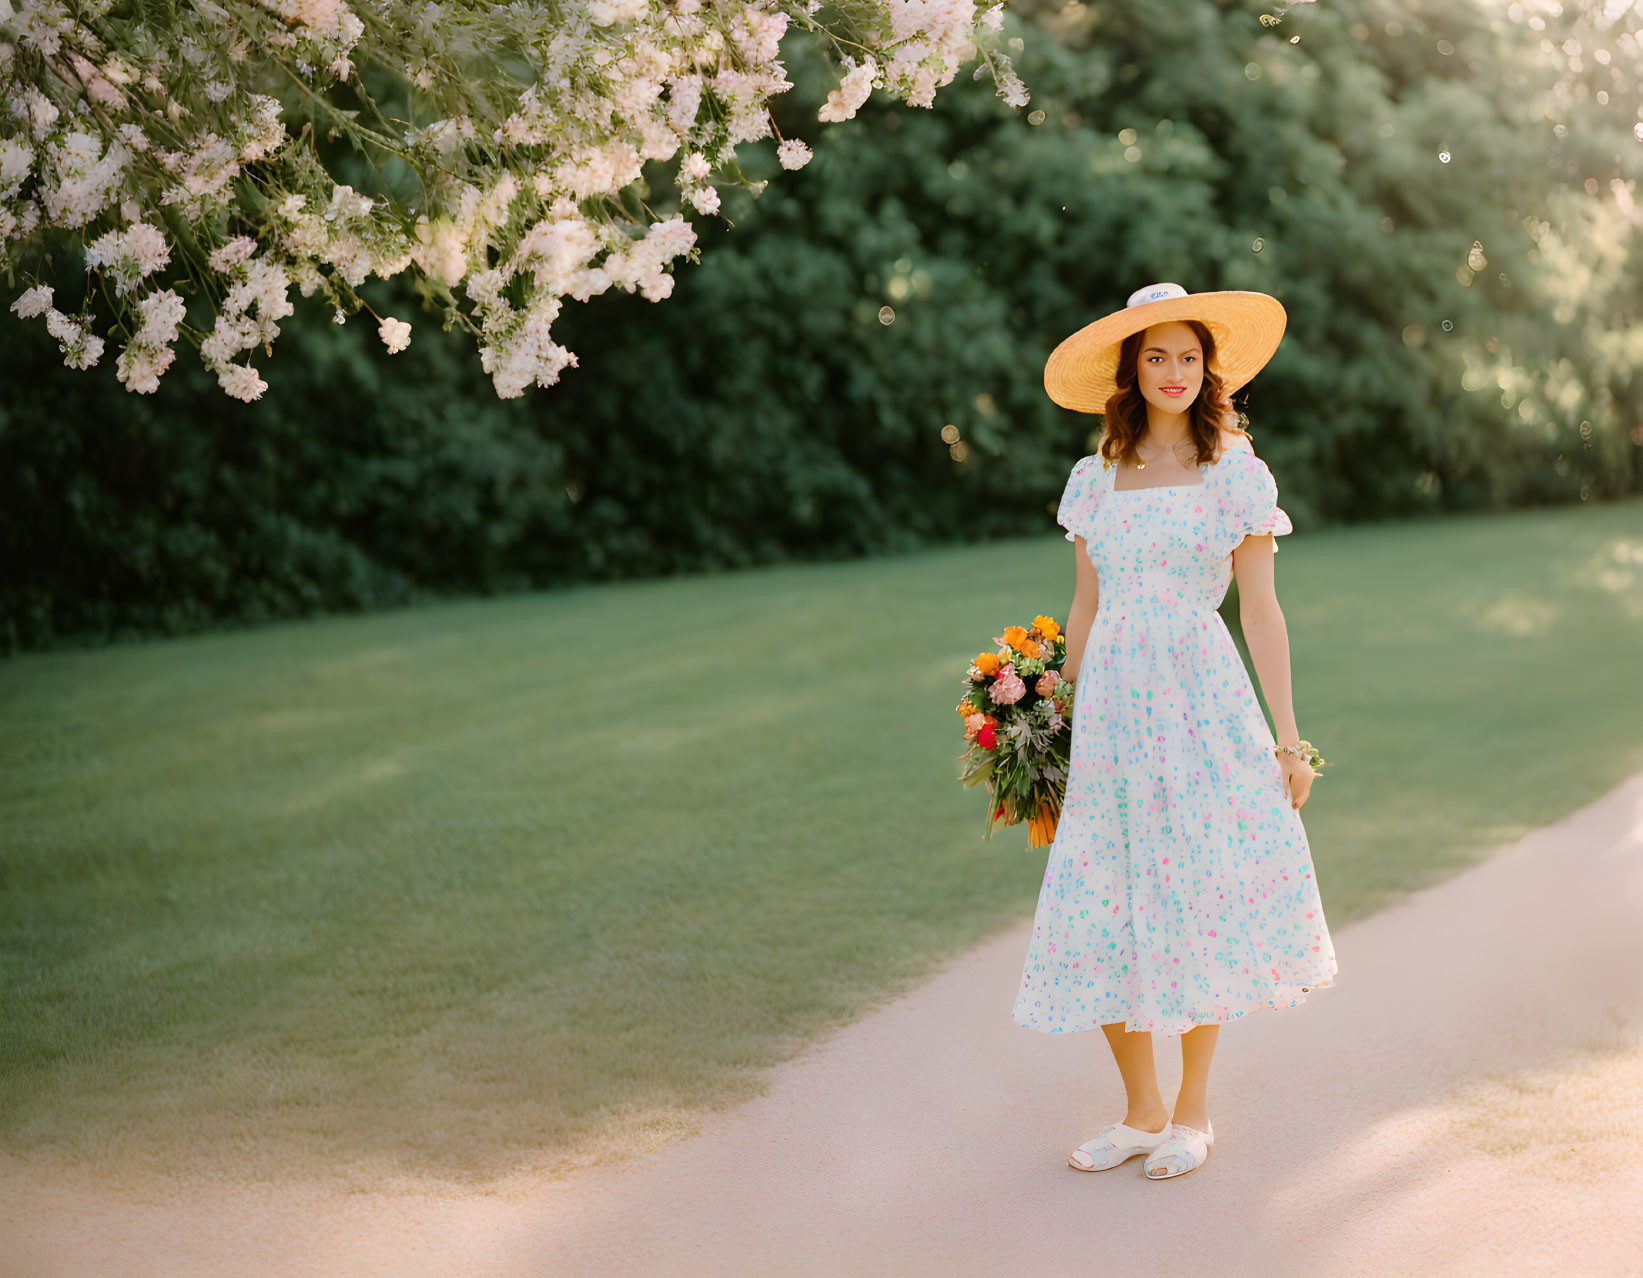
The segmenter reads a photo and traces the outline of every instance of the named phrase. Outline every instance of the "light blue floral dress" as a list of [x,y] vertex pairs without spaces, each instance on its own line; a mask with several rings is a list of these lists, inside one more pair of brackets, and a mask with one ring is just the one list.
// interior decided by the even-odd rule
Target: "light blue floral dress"
[[1070,540],[1080,535],[1098,572],[1099,601],[1076,683],[1069,776],[1012,1018],[1025,1028],[1056,1034],[1123,1022],[1128,1030],[1179,1034],[1200,1024],[1229,1022],[1258,1009],[1292,1007],[1333,980],[1337,967],[1301,818],[1286,796],[1272,734],[1234,641],[1217,610],[1232,580],[1231,553],[1247,534],[1292,532],[1269,469],[1252,451],[1229,448],[1190,485],[1117,490],[1118,467],[1093,454],[1074,465],[1056,516]]

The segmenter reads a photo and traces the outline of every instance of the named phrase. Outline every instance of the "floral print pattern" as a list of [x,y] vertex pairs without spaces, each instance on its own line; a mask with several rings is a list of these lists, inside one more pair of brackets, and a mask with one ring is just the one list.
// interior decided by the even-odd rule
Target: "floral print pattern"
[[1231,1021],[1258,1009],[1292,1007],[1335,980],[1336,962],[1301,817],[1287,798],[1274,740],[1237,647],[1217,610],[1232,579],[1231,551],[1249,534],[1292,532],[1267,465],[1246,448],[1227,448],[1197,484],[1117,490],[1118,467],[1092,455],[1074,465],[1056,517],[1070,540],[1080,536],[1099,576],[1099,600],[1076,682],[1069,780],[1037,904],[1033,931],[1012,1015],[1021,1026],[1047,1033],[1076,1032],[1122,1021],[1128,1030],[1182,1033],[1198,1025]]

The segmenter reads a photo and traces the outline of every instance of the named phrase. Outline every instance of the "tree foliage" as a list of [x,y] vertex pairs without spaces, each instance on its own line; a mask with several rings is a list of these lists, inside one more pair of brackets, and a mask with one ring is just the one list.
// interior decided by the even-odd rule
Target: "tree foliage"
[[[726,193],[723,229],[664,306],[610,294],[567,312],[560,323],[582,364],[533,400],[499,403],[452,335],[422,331],[422,363],[392,366],[373,335],[302,306],[289,323],[300,356],[257,405],[226,404],[202,375],[179,379],[151,399],[109,393],[57,368],[36,327],[7,323],[0,346],[9,392],[0,417],[0,517],[10,568],[0,597],[14,646],[392,603],[429,591],[485,591],[907,549],[946,541],[1043,532],[1071,460],[1090,450],[1099,419],[1058,410],[1042,393],[1042,364],[1055,343],[1151,281],[1272,292],[1290,315],[1280,352],[1239,399],[1297,526],[1631,495],[1643,487],[1643,286],[1636,187],[1643,150],[1631,132],[1640,61],[1634,37],[1578,16],[1339,0],[1289,11],[1275,27],[1238,6],[1115,1],[1024,12],[1017,66],[1043,116],[1002,111],[990,85],[955,84],[933,111],[869,103],[855,124],[823,133],[811,164],[762,190]],[[825,63],[798,50],[787,61],[797,87],[776,110],[801,119],[832,87]],[[750,179],[778,172],[773,145],[742,149]],[[412,305],[393,282],[372,282],[387,308]]]

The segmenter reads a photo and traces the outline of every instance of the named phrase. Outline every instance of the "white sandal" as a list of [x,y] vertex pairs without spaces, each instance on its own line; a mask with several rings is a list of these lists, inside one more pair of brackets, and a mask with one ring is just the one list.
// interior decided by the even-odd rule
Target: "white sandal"
[[1096,1171],[1112,1169],[1137,1154],[1150,1154],[1161,1146],[1170,1136],[1171,1129],[1169,1125],[1157,1132],[1149,1132],[1131,1127],[1121,1122],[1106,1126],[1097,1135],[1075,1149],[1069,1157],[1069,1165],[1080,1171]]
[[1213,1124],[1211,1121],[1207,1133],[1172,1122],[1169,1138],[1159,1144],[1143,1164],[1148,1179],[1164,1179],[1186,1174],[1205,1163],[1214,1141]]

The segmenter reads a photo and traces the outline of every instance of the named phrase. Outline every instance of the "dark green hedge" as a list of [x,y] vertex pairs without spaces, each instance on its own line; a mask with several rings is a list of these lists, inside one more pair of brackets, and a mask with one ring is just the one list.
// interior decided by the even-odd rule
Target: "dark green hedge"
[[[828,80],[796,36],[777,125],[817,149],[806,170],[780,173],[770,143],[740,148],[743,171],[773,181],[758,201],[726,191],[724,221],[697,219],[704,262],[680,268],[674,297],[657,305],[623,293],[566,306],[555,333],[580,359],[555,388],[499,402],[469,341],[442,333],[402,280],[366,286],[374,306],[414,323],[411,348],[387,357],[366,314],[337,328],[316,298],[285,323],[257,405],[226,399],[185,346],[155,396],[129,395],[114,382],[115,343],[91,373],[63,370],[40,321],[0,320],[0,641],[14,650],[569,582],[894,551],[951,540],[1050,532],[1048,512],[1098,420],[1058,410],[1042,394],[1042,365],[1054,343],[1153,280],[1275,293],[1291,317],[1283,347],[1241,401],[1298,525],[1619,496],[1643,489],[1643,379],[1621,352],[1637,343],[1643,236],[1617,212],[1608,183],[1643,169],[1627,111],[1594,103],[1600,83],[1620,105],[1643,96],[1632,69],[1588,63],[1551,130],[1543,95],[1558,76],[1535,31],[1455,5],[1440,16],[1350,0],[1296,8],[1270,31],[1242,6],[1122,0],[1026,14],[1028,111],[1016,114],[967,74],[939,94],[933,112],[876,104],[843,126],[814,123]],[[1467,285],[1458,277],[1476,240],[1488,263]],[[970,451],[957,463],[939,434],[951,422]]]

